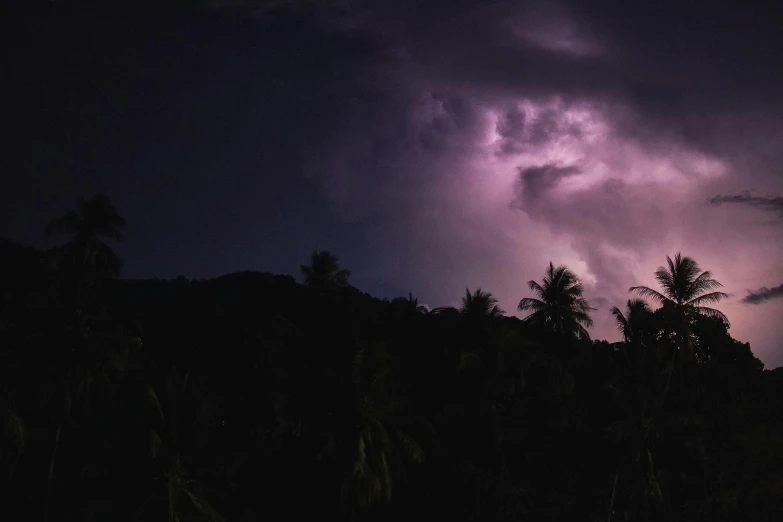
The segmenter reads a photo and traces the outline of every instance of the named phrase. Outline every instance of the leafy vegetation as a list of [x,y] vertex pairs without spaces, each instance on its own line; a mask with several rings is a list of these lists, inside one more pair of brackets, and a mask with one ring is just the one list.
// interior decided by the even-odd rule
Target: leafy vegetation
[[656,309],[638,298],[611,310],[624,341],[615,344],[589,339],[593,313],[575,273],[550,263],[541,282],[529,281],[534,297],[520,297],[525,319],[505,316],[490,292],[466,290],[461,308],[425,309],[412,294],[389,301],[376,299],[349,285],[349,273],[330,252],[316,252],[302,270],[304,285],[287,276],[244,271],[209,280],[120,280],[114,254],[100,237],[118,238],[124,222],[105,196],[82,202],[52,228],[73,234],[73,239],[55,250],[37,251],[8,242],[0,243],[2,296],[0,322],[0,414],[3,424],[0,452],[5,510],[26,520],[249,521],[320,517],[343,520],[572,520],[773,521],[783,517],[783,373],[765,370],[748,345],[731,338],[725,316],[711,306],[725,296],[713,276],[679,253],[655,274],[662,291],[636,286],[631,291],[662,306]]

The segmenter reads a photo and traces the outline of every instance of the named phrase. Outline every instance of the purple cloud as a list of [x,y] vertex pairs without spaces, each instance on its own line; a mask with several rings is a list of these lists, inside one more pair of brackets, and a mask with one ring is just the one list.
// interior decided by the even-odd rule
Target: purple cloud
[[783,284],[780,285],[772,288],[763,287],[755,291],[748,291],[748,293],[742,300],[742,302],[750,304],[758,304],[763,303],[772,299],[783,298]]
[[[584,281],[588,296],[608,306],[625,303],[628,286],[654,283],[653,272],[666,255],[681,250],[715,273],[728,290],[751,287],[759,277],[775,277],[783,251],[782,231],[759,226],[745,216],[730,214],[724,206],[699,204],[717,193],[736,193],[749,184],[774,193],[783,190],[779,169],[783,154],[775,138],[783,133],[783,104],[774,85],[783,88],[783,68],[769,46],[776,28],[762,13],[747,19],[716,9],[707,14],[664,2],[659,11],[677,14],[680,24],[654,23],[658,15],[634,4],[620,3],[614,9],[588,9],[576,2],[468,3],[403,2],[392,7],[363,9],[340,26],[372,36],[386,52],[365,74],[366,92],[346,107],[332,134],[309,156],[308,171],[347,219],[370,224],[371,266],[364,275],[369,278],[393,274],[435,305],[455,302],[465,284],[490,289],[508,311],[526,294],[524,280],[538,279],[549,260],[570,265]],[[732,334],[751,343],[761,358],[783,340],[783,334],[772,319],[780,310],[773,306],[752,314],[738,302],[728,302],[721,308],[732,318]],[[595,337],[619,338],[609,313],[596,312]],[[734,202],[773,209],[776,199],[719,199],[712,203]],[[752,28],[756,39],[738,41],[733,28],[738,23]],[[726,60],[715,60],[715,48],[726,49]]]
[[783,219],[783,197],[769,197],[753,196],[747,191],[741,194],[735,195],[718,195],[709,199],[709,203],[716,204],[731,203],[745,205],[758,208],[775,213],[779,219]]

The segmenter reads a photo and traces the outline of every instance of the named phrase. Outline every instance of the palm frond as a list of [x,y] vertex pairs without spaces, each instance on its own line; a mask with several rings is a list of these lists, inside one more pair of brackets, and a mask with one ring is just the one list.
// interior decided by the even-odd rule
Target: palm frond
[[591,307],[586,299],[579,297],[581,298],[575,298],[572,303],[572,307],[579,310],[584,312],[595,311],[596,308]]
[[75,211],[70,211],[62,216],[48,223],[45,229],[45,235],[50,236],[56,234],[75,234],[80,230],[82,223],[82,217]]
[[126,226],[126,222],[117,211],[106,194],[96,194],[91,199],[79,198],[76,211],[71,211],[50,223],[45,230],[46,234],[59,233],[75,234],[83,239],[101,236],[118,240],[123,237],[121,230]]
[[691,299],[697,297],[702,293],[722,287],[721,283],[713,278],[710,271],[704,271],[693,280],[686,292],[685,299]]
[[696,278],[700,271],[700,268],[697,262],[693,259],[687,256],[683,257],[679,252],[676,256],[676,262],[679,274],[682,277],[683,281],[691,282]]
[[583,324],[586,327],[593,327],[593,321],[591,317],[585,312],[579,310],[575,310],[570,314],[575,322]]
[[723,312],[709,307],[698,306],[693,308],[696,312],[700,314],[705,316],[714,318],[719,319],[725,322],[727,326],[730,326],[730,322]]
[[676,300],[677,296],[677,286],[673,274],[665,269],[664,267],[660,267],[656,270],[655,275],[656,279],[668,298]]
[[636,286],[629,288],[629,292],[658,301],[658,302],[663,303],[672,300],[666,296],[655,290],[645,286]]
[[150,447],[150,453],[153,459],[156,458],[163,446],[163,442],[158,434],[154,429],[150,427],[149,429]]
[[395,429],[397,437],[404,452],[416,463],[420,463],[424,461],[425,455],[419,444],[409,436],[403,433],[399,429]]
[[498,305],[498,301],[491,292],[482,291],[480,288],[472,293],[466,287],[466,294],[462,300],[462,305],[460,312],[465,315],[476,317],[497,317],[505,313]]
[[158,398],[157,394],[152,386],[148,386],[146,390],[147,404],[151,404],[155,409],[158,415],[161,422],[165,422],[165,417]]
[[[585,327],[578,323],[575,323],[575,329],[576,337],[580,339],[589,340],[590,338],[589,332],[587,331]],[[592,321],[590,321],[590,324],[584,323],[588,326],[592,326]]]
[[614,316],[616,324],[618,329],[623,335],[626,341],[628,341],[630,334],[630,329],[628,320],[620,309],[616,307],[612,307],[609,312]]
[[339,259],[328,250],[314,251],[311,256],[311,262],[309,266],[301,264],[300,268],[306,285],[323,290],[329,289],[335,287],[347,286],[350,271],[339,267]]
[[650,312],[650,308],[647,302],[641,299],[632,299],[627,301],[627,307],[629,312],[629,316],[642,313]]
[[436,316],[449,314],[458,315],[459,313],[458,309],[451,306],[445,306],[443,307],[437,307],[432,309],[429,313],[432,315]]
[[562,291],[563,293],[572,297],[577,297],[582,295],[584,291],[583,285],[575,279],[575,276],[571,275],[563,280],[566,282],[562,286]]
[[536,312],[546,309],[548,305],[542,301],[538,299],[532,298],[524,298],[519,301],[518,310],[521,311],[532,310]]
[[717,291],[702,295],[691,300],[686,303],[687,305],[699,308],[705,304],[709,304],[716,303],[723,299],[728,298],[728,294],[721,292]]
[[522,317],[522,322],[534,326],[544,326],[552,324],[551,318],[547,313],[547,309],[543,309],[534,312],[523,318]]
[[545,292],[544,288],[535,281],[531,279],[528,283],[529,288],[540,298],[543,299],[545,296]]
[[197,493],[192,490],[188,486],[181,488],[183,493],[189,498],[191,502],[197,510],[207,517],[211,522],[223,522],[224,520],[222,516],[202,497]]
[[564,265],[556,266],[551,261],[546,269],[542,284],[532,280],[527,284],[538,298],[524,298],[519,302],[518,310],[523,311],[529,310],[534,312],[523,320],[528,323],[544,326],[551,329],[579,337],[588,336],[585,327],[589,328],[594,324],[588,312],[596,310],[590,306],[587,300],[582,297],[584,290],[583,286],[576,275]]

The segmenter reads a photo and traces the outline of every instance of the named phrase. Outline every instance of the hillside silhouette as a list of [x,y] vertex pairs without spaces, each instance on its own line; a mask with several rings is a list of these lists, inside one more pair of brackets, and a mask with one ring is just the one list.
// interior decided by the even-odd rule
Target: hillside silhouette
[[555,262],[541,268],[542,282],[529,281],[530,294],[519,296],[524,319],[505,315],[488,289],[466,289],[461,307],[425,308],[412,294],[382,301],[350,285],[350,274],[335,254],[321,249],[303,262],[301,283],[292,276],[247,271],[205,280],[121,279],[121,262],[105,239],[119,239],[125,223],[107,197],[99,195],[53,223],[49,231],[66,231],[70,237],[58,248],[42,251],[3,240],[0,244],[0,387],[3,430],[0,458],[6,513],[24,514],[19,520],[239,521],[324,519],[363,521],[421,520],[768,521],[783,520],[783,372],[765,369],[748,344],[731,338],[728,319],[716,307],[724,296],[716,277],[679,252],[654,274],[660,287],[633,287],[628,301],[611,309],[624,342],[610,343],[589,337],[594,310],[587,301],[577,274]]

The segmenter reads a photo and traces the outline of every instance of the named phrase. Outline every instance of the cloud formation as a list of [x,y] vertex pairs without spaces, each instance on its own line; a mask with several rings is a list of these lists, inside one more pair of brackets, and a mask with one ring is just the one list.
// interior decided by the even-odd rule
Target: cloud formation
[[742,302],[750,304],[758,304],[763,303],[772,299],[783,298],[783,284],[780,285],[772,288],[763,287],[755,291],[748,291],[748,293],[742,300]]
[[779,219],[783,219],[783,197],[764,197],[751,195],[747,190],[741,194],[735,195],[717,195],[709,199],[710,203],[715,204],[732,203],[745,205],[758,208],[775,213]]
[[[783,256],[782,231],[757,228],[712,203],[738,202],[774,210],[777,199],[737,196],[709,198],[716,193],[734,193],[749,184],[774,193],[783,189],[779,168],[783,155],[775,137],[783,133],[783,105],[774,85],[783,88],[781,57],[770,51],[776,29],[761,7],[739,15],[716,8],[707,13],[665,1],[653,11],[641,4],[622,2],[592,10],[577,2],[431,2],[403,2],[359,10],[347,23],[333,24],[375,39],[384,53],[363,75],[363,90],[344,109],[334,131],[308,158],[308,175],[322,187],[344,218],[369,224],[372,259],[366,277],[389,275],[412,284],[428,303],[454,303],[464,285],[491,289],[508,311],[526,294],[524,280],[539,279],[549,260],[568,265],[583,279],[588,296],[598,306],[594,336],[617,338],[608,308],[625,302],[629,285],[654,283],[653,272],[666,256],[681,250],[712,270],[728,290],[758,286],[759,279],[773,277]],[[747,314],[747,308],[726,303],[735,336],[750,341],[762,356],[764,347],[781,343],[783,331],[758,326],[775,311]],[[751,39],[737,37],[737,26],[756,35]],[[714,59],[718,47],[725,59]]]

